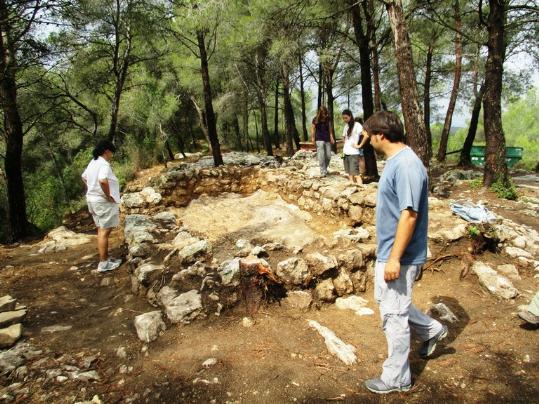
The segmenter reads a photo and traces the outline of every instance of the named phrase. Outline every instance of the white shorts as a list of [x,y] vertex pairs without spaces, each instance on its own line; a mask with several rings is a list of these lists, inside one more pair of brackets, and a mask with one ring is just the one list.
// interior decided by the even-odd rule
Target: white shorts
[[94,222],[98,228],[113,228],[118,226],[119,222],[119,205],[115,203],[109,202],[95,202],[87,201],[89,211],[93,217]]

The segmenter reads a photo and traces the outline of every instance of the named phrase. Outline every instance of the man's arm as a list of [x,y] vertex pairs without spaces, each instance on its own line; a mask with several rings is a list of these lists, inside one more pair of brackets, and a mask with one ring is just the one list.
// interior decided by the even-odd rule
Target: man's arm
[[110,194],[110,188],[109,183],[107,179],[104,179],[99,181],[101,187],[105,195],[106,199],[110,202],[116,202],[112,196]]
[[385,266],[384,275],[385,282],[398,279],[400,275],[400,260],[406,249],[413,235],[417,219],[417,212],[410,209],[404,209],[401,213],[395,236],[395,240],[388,261]]

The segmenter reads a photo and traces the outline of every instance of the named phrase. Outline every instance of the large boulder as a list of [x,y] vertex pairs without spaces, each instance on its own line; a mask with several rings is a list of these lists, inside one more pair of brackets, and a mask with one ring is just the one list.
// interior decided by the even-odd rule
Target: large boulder
[[518,294],[518,290],[513,285],[509,279],[501,275],[485,263],[478,261],[472,265],[472,271],[478,276],[480,284],[484,286],[490,292],[496,296],[505,299],[510,299],[515,298]]
[[154,341],[158,337],[160,333],[166,329],[166,325],[162,319],[161,311],[160,310],[149,312],[136,316],[134,322],[137,333],[139,339],[147,343]]
[[176,323],[180,322],[186,324],[190,323],[194,319],[199,316],[202,311],[202,303],[201,296],[196,289],[191,291],[184,293],[169,301],[165,306],[165,311],[167,316],[172,323]]
[[9,295],[6,295],[0,298],[0,312],[11,311],[15,309],[16,303],[16,299],[15,299]]
[[349,294],[353,292],[353,284],[349,274],[346,270],[341,269],[338,276],[333,280],[335,291],[338,296],[343,296]]
[[283,304],[287,307],[295,309],[305,310],[309,308],[312,302],[312,296],[310,292],[304,291],[290,291],[285,299],[283,299]]
[[147,287],[151,285],[154,281],[158,279],[162,273],[164,269],[164,265],[158,265],[151,263],[146,263],[136,268],[134,274],[137,279],[139,283]]
[[298,285],[307,284],[311,278],[308,265],[302,258],[293,257],[278,263],[276,273],[282,281],[286,284]]
[[332,279],[325,279],[317,284],[315,291],[315,296],[317,300],[327,302],[332,302],[336,299],[335,292],[335,288]]
[[0,327],[5,327],[18,323],[22,321],[26,315],[26,310],[22,309],[24,310],[9,311],[0,313]]
[[65,250],[68,248],[87,243],[94,240],[95,236],[77,233],[67,229],[64,225],[50,231],[42,242],[38,243],[39,249],[38,253],[46,253]]
[[240,270],[240,258],[233,258],[235,259],[225,261],[221,264],[218,270],[219,274],[221,277],[222,284],[225,286],[239,286]]
[[325,256],[320,253],[316,252],[316,253],[307,254],[306,259],[309,265],[311,273],[316,276],[321,276],[326,272],[333,269],[337,268],[338,264],[336,258],[332,256]]

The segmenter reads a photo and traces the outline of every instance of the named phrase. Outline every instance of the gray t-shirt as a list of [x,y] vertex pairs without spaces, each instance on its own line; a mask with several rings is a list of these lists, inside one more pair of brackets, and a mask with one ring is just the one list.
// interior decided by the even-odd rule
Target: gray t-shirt
[[377,246],[377,260],[381,262],[387,262],[394,243],[397,227],[401,212],[406,209],[410,209],[418,213],[414,233],[401,259],[401,265],[420,265],[425,263],[427,252],[428,206],[428,175],[423,163],[409,147],[406,147],[387,160],[379,184],[376,212]]

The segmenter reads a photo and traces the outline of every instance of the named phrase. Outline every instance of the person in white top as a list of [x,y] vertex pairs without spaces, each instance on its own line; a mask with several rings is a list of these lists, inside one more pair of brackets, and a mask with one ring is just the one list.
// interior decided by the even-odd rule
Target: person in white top
[[99,256],[98,272],[104,272],[113,270],[120,266],[121,260],[109,258],[108,253],[109,236],[113,228],[117,227],[119,223],[119,210],[120,196],[119,183],[111,168],[110,162],[116,149],[112,142],[104,140],[99,142],[93,151],[93,158],[88,165],[82,175],[82,179],[86,185],[86,198],[89,211],[91,213],[97,228],[97,240]]
[[365,163],[362,148],[366,140],[364,136],[360,141],[360,139],[363,129],[361,124],[355,121],[352,113],[348,108],[342,112],[342,118],[345,124],[342,136],[344,140],[343,152],[344,156],[344,168],[349,177],[350,181],[362,184],[361,174],[364,174],[365,168]]

